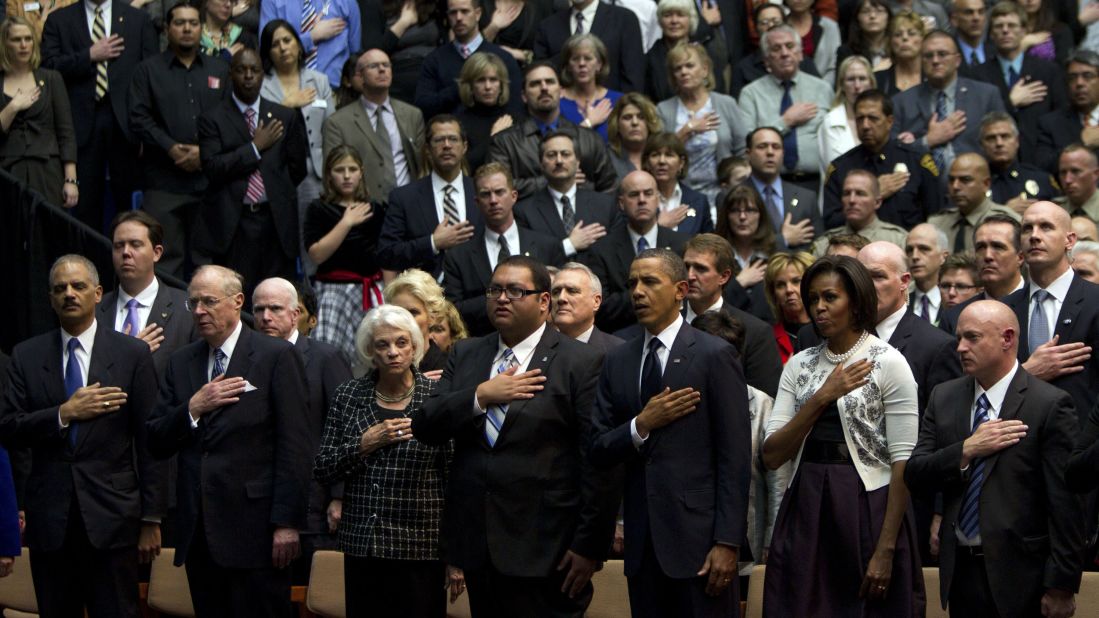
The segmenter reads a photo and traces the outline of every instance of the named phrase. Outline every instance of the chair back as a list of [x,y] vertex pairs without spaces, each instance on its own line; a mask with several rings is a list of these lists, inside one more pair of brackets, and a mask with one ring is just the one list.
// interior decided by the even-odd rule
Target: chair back
[[344,565],[344,554],[338,551],[328,550],[316,550],[313,555],[308,588],[306,595],[306,607],[313,613],[326,618],[346,618],[346,607]]
[[1082,573],[1082,578],[1079,591],[1076,597],[1076,616],[1082,616],[1095,615],[1099,614],[1099,572],[1086,571]]
[[745,612],[744,614],[745,618],[762,618],[763,614],[763,608],[764,586],[766,569],[765,565],[755,565],[752,570],[749,577],[749,584]]
[[195,613],[191,598],[186,570],[183,566],[174,566],[174,548],[162,548],[160,555],[152,562],[148,590],[147,602],[150,608],[161,613],[187,618],[195,618]]
[[607,560],[604,565],[603,569],[595,573],[592,578],[592,582],[594,589],[594,596],[585,615],[588,618],[628,618],[631,614],[627,582],[624,573],[624,564],[622,560]]
[[15,561],[12,573],[8,576],[0,579],[0,607],[27,613],[34,614],[38,613],[38,607],[31,573],[29,557],[30,549],[23,547],[20,557]]

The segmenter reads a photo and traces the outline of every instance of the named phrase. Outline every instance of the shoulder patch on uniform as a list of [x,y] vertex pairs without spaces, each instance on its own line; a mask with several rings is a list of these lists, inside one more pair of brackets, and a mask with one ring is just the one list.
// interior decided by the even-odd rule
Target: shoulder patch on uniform
[[920,165],[926,169],[936,177],[939,175],[939,171],[932,157],[929,153],[925,153],[922,157],[920,161]]
[[836,168],[835,163],[830,163],[826,171],[826,175],[825,180],[826,184],[828,182],[831,176],[835,172]]

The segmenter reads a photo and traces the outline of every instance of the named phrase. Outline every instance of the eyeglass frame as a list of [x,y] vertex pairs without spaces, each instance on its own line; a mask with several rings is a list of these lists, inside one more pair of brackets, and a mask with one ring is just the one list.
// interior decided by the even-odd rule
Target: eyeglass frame
[[200,306],[208,310],[215,308],[222,301],[235,295],[233,294],[229,294],[219,298],[201,297],[185,299],[185,308],[190,312],[192,312]]
[[515,301],[523,299],[527,296],[545,293],[545,290],[532,289],[534,290],[520,288],[517,286],[498,286],[492,285],[485,289],[485,297],[490,300],[498,300],[501,294],[505,294],[508,300]]

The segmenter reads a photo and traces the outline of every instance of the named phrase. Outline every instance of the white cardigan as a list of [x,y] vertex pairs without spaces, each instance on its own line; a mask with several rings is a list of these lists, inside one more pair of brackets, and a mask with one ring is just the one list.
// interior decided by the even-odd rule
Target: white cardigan
[[[848,361],[849,365],[861,359],[870,360],[873,364],[868,383],[837,400],[844,436],[855,467],[867,491],[872,491],[890,484],[891,464],[909,459],[918,435],[917,387],[912,372],[905,358],[893,347],[871,335]],[[826,342],[801,352],[790,359],[784,368],[767,433],[768,438],[788,423],[825,381],[835,367],[823,353]],[[795,472],[800,460],[804,443],[795,460]]]

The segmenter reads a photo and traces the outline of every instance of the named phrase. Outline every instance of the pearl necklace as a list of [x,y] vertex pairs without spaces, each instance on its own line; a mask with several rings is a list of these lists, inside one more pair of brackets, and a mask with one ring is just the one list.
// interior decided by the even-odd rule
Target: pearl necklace
[[826,343],[823,349],[825,357],[830,362],[837,365],[849,359],[863,344],[869,336],[869,332],[863,331],[861,335],[854,345],[845,352],[837,355],[831,352]]

